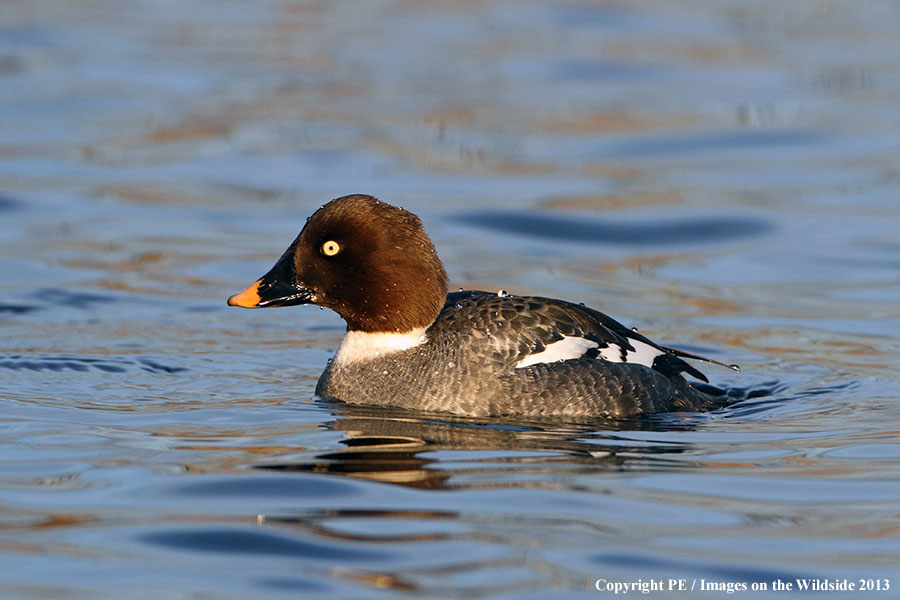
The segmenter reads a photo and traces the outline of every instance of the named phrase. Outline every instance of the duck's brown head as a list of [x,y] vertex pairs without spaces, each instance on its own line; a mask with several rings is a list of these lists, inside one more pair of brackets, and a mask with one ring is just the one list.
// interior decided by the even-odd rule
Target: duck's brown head
[[407,332],[417,328],[426,328],[434,321],[445,301],[447,290],[447,275],[417,215],[365,195],[352,195],[336,199],[324,205],[311,216],[298,236],[269,272],[245,290],[230,297],[227,304],[248,308],[259,308],[313,303],[334,310],[344,318],[350,331],[381,332]]

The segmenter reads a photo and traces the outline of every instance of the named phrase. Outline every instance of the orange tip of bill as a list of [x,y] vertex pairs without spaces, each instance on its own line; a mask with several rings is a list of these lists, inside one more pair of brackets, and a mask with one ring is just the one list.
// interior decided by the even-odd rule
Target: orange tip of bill
[[258,290],[261,281],[257,281],[241,292],[233,295],[227,301],[228,305],[249,308],[255,308],[259,307],[260,298]]

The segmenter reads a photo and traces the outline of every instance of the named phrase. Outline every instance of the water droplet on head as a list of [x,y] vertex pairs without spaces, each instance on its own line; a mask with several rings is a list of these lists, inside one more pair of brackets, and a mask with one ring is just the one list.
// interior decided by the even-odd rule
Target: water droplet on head
[[633,327],[632,326],[631,331],[636,332],[638,332],[638,328],[637,327]]
[[388,375],[388,371],[386,370],[385,370],[381,373],[384,375]]
[[459,287],[458,290],[458,292],[462,292],[464,291],[463,287]]
[[451,361],[452,362],[448,362],[448,368],[452,368],[451,369],[455,367],[455,363]]
[[507,291],[503,289],[502,289],[497,292],[497,296],[500,297],[508,297],[508,295],[509,295]]
[[456,303],[455,306],[456,309],[462,309],[463,307],[462,303]]

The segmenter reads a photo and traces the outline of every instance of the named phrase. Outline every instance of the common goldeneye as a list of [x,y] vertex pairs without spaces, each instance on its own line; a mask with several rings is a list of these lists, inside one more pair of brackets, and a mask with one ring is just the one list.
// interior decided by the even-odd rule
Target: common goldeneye
[[663,347],[599,311],[561,300],[478,291],[447,292],[447,275],[417,215],[366,195],[352,195],[330,201],[308,218],[303,230],[271,270],[245,290],[228,298],[228,305],[251,308],[314,304],[334,310],[347,322],[347,331],[336,353],[318,380],[315,394],[352,403],[395,406],[475,416],[601,416],[622,417],[679,410],[694,411],[716,404],[721,399],[689,384],[680,373],[686,373],[706,382],[705,376],[681,358],[703,358]]

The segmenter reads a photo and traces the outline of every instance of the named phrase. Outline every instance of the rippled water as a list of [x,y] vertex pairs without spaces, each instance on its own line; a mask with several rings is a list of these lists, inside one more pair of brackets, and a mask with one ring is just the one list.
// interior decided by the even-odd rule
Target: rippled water
[[[0,449],[0,594],[14,598],[493,597],[605,596],[594,583],[677,579],[750,584],[808,578],[889,580],[893,590],[870,595],[895,598],[900,585],[900,134],[900,7],[894,2],[555,3],[551,2],[141,2],[7,2],[0,12]],[[343,332],[339,317],[311,307],[240,312],[223,300],[264,272],[323,201],[353,192],[370,193],[419,213],[457,286],[556,296],[598,307],[659,341],[744,367],[741,374],[706,365],[707,375],[743,399],[725,410],[614,422],[484,421],[333,404],[312,399],[315,381]],[[726,595],[695,590],[676,597]]]

